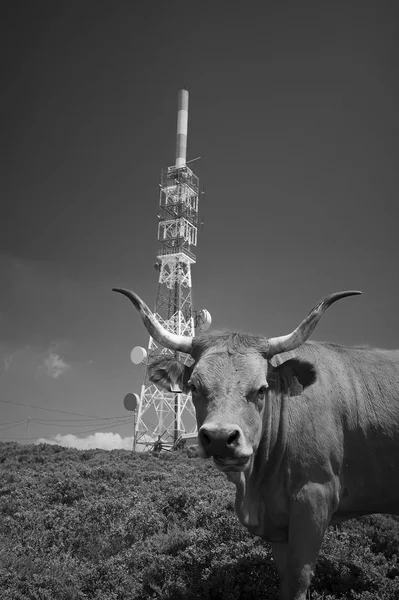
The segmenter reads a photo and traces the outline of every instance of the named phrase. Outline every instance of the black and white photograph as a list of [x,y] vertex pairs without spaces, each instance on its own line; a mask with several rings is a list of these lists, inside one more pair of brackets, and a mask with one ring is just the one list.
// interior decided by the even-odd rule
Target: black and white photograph
[[9,600],[399,600],[399,6],[389,0],[291,0],[209,1],[5,0],[0,21],[1,56],[0,311],[0,599]]

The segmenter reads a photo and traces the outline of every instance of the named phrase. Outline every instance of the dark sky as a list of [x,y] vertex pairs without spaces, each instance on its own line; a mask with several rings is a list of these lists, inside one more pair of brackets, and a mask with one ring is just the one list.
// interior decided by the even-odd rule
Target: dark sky
[[[174,163],[178,87],[186,87],[190,92],[188,158],[202,157],[192,165],[205,189],[200,211],[204,220],[193,275],[195,309],[209,308],[215,329],[232,329],[274,335],[290,332],[320,298],[336,290],[361,289],[364,296],[343,300],[328,311],[312,337],[347,344],[366,344],[390,348],[398,346],[398,233],[399,144],[398,21],[393,2],[360,2],[103,2],[9,2],[1,21],[2,61],[1,111],[2,129],[0,252],[0,439],[25,437],[27,416],[32,418],[28,436],[36,438],[83,431],[55,421],[69,416],[17,405],[26,404],[99,417],[125,417],[122,401],[127,391],[139,392],[143,370],[130,364],[129,353],[134,344],[147,345],[147,336],[132,306],[110,291],[115,286],[131,287],[153,307],[158,282],[155,270],[159,170]],[[125,437],[131,434],[130,425],[106,428]]]

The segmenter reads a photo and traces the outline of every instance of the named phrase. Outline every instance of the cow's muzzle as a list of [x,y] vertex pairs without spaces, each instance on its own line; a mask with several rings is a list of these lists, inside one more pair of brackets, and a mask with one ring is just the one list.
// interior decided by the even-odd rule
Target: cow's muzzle
[[236,425],[232,425],[204,424],[198,432],[198,436],[201,452],[204,457],[213,457],[215,464],[219,467],[228,467],[226,466],[236,467],[241,470],[248,461],[253,452],[252,447],[246,443],[244,435],[240,427]]

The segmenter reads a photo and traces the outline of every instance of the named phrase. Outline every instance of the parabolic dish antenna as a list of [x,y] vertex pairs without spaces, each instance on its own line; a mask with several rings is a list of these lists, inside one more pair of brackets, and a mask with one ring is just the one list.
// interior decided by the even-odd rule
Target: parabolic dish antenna
[[135,411],[139,400],[139,396],[136,394],[132,393],[128,393],[124,398],[124,406],[126,410],[131,411]]
[[132,363],[137,365],[142,363],[146,360],[147,356],[147,352],[145,348],[138,346],[137,346],[132,349],[130,356]]
[[208,330],[212,322],[212,318],[210,313],[207,309],[203,309],[199,311],[198,312],[196,316],[196,327],[200,332]]

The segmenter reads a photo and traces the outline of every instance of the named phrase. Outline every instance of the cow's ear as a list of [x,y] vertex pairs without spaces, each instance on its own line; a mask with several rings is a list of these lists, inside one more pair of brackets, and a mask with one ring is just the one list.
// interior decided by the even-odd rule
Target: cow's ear
[[294,358],[284,362],[276,367],[269,368],[268,379],[270,388],[275,389],[277,388],[290,396],[297,396],[301,394],[305,388],[315,383],[317,377],[315,368],[311,363]]
[[180,361],[170,356],[159,356],[150,363],[148,367],[148,374],[150,381],[168,391],[182,391],[188,394],[188,387],[187,383],[191,375],[192,367],[186,365]]

